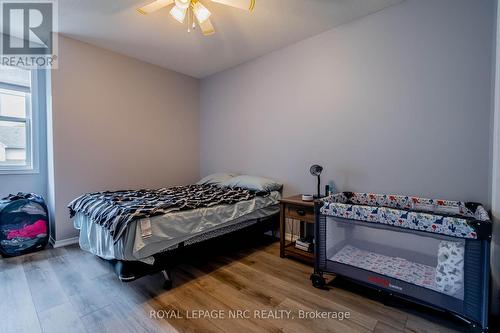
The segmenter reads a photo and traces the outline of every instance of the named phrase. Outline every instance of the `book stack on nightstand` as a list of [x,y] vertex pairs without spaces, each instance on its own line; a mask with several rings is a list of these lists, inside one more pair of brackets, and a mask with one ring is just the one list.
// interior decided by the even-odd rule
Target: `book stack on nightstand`
[[280,230],[280,255],[282,258],[287,257],[291,257],[310,264],[314,264],[314,225],[315,221],[314,212],[314,201],[303,201],[301,195],[297,195],[292,197],[282,198],[281,203]]
[[295,243],[295,248],[296,248],[303,251],[310,252],[312,253],[313,251],[314,240],[313,237],[307,236],[309,237],[304,237],[296,240]]

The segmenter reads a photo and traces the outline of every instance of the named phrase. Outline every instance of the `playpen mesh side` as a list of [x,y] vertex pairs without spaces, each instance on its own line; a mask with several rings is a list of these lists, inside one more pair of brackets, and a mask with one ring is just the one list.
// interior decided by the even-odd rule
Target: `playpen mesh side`
[[[487,241],[466,241],[466,248],[464,276],[466,285],[464,299],[464,313],[469,317],[481,322],[487,322],[487,319],[485,315],[487,312],[487,304],[483,301],[487,299],[488,285],[487,281],[488,277],[488,273],[484,271],[484,262],[488,260],[489,257],[485,246]],[[486,275],[486,279],[484,278],[484,274]]]
[[370,271],[422,287],[463,300],[464,296],[464,256],[465,240],[461,239],[433,235],[423,236],[414,232],[363,222],[344,221],[328,217],[325,226],[326,238],[326,245],[323,250],[327,261],[331,261]]
[[316,266],[317,270],[326,270],[327,261],[326,248],[326,216],[317,214],[316,216],[315,233],[315,240],[316,246],[315,250],[316,256]]

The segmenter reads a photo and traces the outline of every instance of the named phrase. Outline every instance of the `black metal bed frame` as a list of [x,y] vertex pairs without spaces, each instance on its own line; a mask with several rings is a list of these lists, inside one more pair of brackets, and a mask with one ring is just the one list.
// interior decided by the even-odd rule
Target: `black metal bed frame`
[[279,213],[267,217],[257,219],[256,223],[250,225],[238,230],[227,233],[193,244],[188,245],[183,242],[178,245],[175,249],[169,250],[153,255],[155,260],[153,265],[138,261],[112,260],[106,260],[112,265],[117,276],[122,282],[130,282],[145,276],[155,274],[161,272],[165,279],[163,286],[164,289],[168,290],[172,288],[172,269],[177,265],[184,262],[188,259],[194,257],[196,253],[210,251],[224,250],[221,246],[227,244],[227,241],[235,241],[241,237],[248,240],[248,233],[263,234],[266,232],[271,231],[274,235],[279,218]]

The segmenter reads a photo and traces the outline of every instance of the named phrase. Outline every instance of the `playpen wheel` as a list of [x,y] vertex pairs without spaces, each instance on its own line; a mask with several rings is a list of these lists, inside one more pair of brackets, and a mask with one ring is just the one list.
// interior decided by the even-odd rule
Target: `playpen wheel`
[[312,273],[314,274],[311,274],[310,278],[314,287],[322,289],[326,284],[326,282],[324,278],[320,275],[316,273]]

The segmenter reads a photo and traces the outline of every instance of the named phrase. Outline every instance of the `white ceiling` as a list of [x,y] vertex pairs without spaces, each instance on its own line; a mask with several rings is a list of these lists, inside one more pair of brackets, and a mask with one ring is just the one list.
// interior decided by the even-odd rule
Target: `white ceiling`
[[357,18],[373,13],[391,5],[401,2],[403,0],[257,0],[255,10],[251,13],[205,0],[201,0],[212,13],[211,18],[216,30],[215,36],[203,37],[198,29],[188,34],[185,26],[175,21],[169,14],[170,6],[147,16],[139,14],[135,9],[153,0],[59,0],[59,31],[64,35],[130,56],[198,78],[202,78],[217,72],[237,65]]

